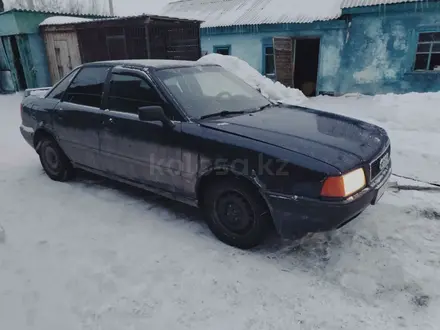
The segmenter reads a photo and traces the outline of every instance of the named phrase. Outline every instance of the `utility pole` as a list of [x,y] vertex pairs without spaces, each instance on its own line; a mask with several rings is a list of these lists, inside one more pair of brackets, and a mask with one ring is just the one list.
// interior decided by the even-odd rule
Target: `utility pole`
[[[109,4],[109,12],[110,16],[114,16],[114,13],[113,0],[108,0]],[[29,0],[31,1],[33,0]]]

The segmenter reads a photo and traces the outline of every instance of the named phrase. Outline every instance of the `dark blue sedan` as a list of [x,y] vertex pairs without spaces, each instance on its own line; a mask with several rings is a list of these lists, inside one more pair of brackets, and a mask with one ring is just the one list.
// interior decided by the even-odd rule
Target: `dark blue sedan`
[[52,180],[65,181],[73,177],[76,169],[81,169],[149,190],[162,195],[203,209],[210,229],[222,242],[242,248],[250,248],[262,243],[272,224],[283,237],[298,238],[310,232],[329,231],[340,227],[356,217],[369,205],[377,203],[391,174],[390,141],[385,131],[379,127],[357,120],[320,111],[270,102],[257,91],[231,73],[218,66],[176,61],[148,60],[123,61],[91,63],[78,67],[41,97],[29,96],[23,100],[21,133],[38,154],[43,168]]

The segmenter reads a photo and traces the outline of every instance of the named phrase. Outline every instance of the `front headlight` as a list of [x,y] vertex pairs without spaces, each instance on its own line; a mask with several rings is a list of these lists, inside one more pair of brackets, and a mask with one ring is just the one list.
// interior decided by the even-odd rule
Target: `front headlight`
[[364,170],[360,168],[353,171],[340,176],[328,177],[324,182],[323,186],[321,190],[321,196],[326,197],[347,197],[357,192],[362,189],[366,186],[366,182]]

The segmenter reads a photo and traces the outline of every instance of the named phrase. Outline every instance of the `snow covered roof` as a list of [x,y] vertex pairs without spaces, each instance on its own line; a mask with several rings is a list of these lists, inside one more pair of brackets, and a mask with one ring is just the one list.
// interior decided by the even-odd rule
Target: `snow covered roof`
[[421,2],[427,0],[178,0],[170,3],[161,10],[160,14],[169,16],[193,19],[198,19],[204,21],[201,26],[202,28],[213,27],[220,27],[244,25],[274,24],[281,23],[309,23],[317,21],[325,21],[335,19],[341,16],[342,9],[369,6],[394,4],[412,2]]
[[92,21],[92,19],[83,18],[79,17],[67,16],[53,16],[46,19],[41,23],[40,22],[40,26],[54,25],[58,25],[71,24],[82,22]]
[[65,12],[52,11],[40,10],[23,9],[19,8],[12,8],[8,10],[0,13],[0,15],[16,12],[29,13],[41,14],[60,15],[74,15],[78,17],[90,17],[90,16],[103,18],[107,17],[111,17],[110,16],[102,15],[94,15],[83,13],[85,14],[77,14]]
[[[58,25],[62,25],[79,24],[87,22],[100,22],[120,20],[126,20],[147,17],[152,19],[161,20],[180,20],[178,21],[186,20],[185,18],[181,18],[165,16],[154,15],[148,14],[138,14],[140,15],[126,16],[121,16],[111,17],[88,19],[78,17],[68,16],[58,16],[50,17],[43,21],[40,25],[41,26]],[[191,21],[195,21],[200,22],[200,20],[195,19],[191,19]]]
[[411,2],[420,2],[424,0],[343,0],[342,3],[341,7],[344,8],[351,8],[369,6],[384,5],[391,4],[395,4]]
[[274,24],[281,23],[310,23],[316,21],[325,21],[338,18],[341,14],[341,0],[236,0],[181,0],[168,4],[161,12],[162,15],[197,19],[204,21],[201,27],[220,27],[242,25]]

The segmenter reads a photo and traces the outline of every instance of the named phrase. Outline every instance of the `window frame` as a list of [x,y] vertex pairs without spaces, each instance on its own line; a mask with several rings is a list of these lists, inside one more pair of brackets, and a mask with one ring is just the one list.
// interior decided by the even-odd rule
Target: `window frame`
[[[104,107],[106,111],[115,112],[124,112],[122,113],[138,116],[138,113],[125,111],[121,111],[114,109],[109,108],[111,100],[109,99],[112,97],[111,92],[111,85],[112,79],[115,75],[118,76],[127,76],[139,79],[146,83],[157,95],[161,100],[163,104],[158,106],[162,106],[165,102],[161,96],[150,82],[139,74],[137,74],[133,72],[126,72],[112,71],[108,80],[108,94],[107,94],[105,107]],[[123,99],[129,100],[128,98],[120,98]],[[135,101],[134,98],[133,101]]]
[[230,44],[228,45],[214,45],[213,48],[213,52],[217,54],[218,54],[218,50],[223,49],[227,49],[228,51],[228,56],[231,56],[232,54],[232,48]]
[[[167,106],[175,115],[176,119],[168,118],[174,122],[184,122],[188,121],[186,115],[183,115],[181,110],[178,108],[174,102],[170,102],[169,98],[158,86],[157,82],[161,81],[154,77],[154,75],[150,75],[147,69],[122,67],[123,66],[114,66],[109,72],[104,88],[103,98],[102,99],[102,110],[108,112],[123,113],[138,118],[137,114],[126,112],[121,112],[116,110],[112,110],[108,108],[111,78],[113,74],[124,74],[136,77],[145,80],[149,85],[159,96],[162,99],[163,105],[162,107]],[[164,108],[165,114],[167,110]],[[162,84],[159,85],[163,88]]]
[[[275,54],[273,42],[273,38],[266,38],[262,40],[262,74],[270,78],[274,78],[276,77],[275,68]],[[267,55],[267,48],[272,48],[273,50],[273,54],[272,52],[273,59],[274,69],[273,73],[267,73],[266,59]]]
[[[87,65],[79,68],[78,72],[77,72],[67,88],[63,94],[63,98],[59,101],[73,104],[79,106],[81,106],[99,109],[103,109],[104,92],[108,83],[108,81],[111,71],[111,66],[109,65]],[[88,68],[105,68],[108,70],[107,73],[104,83],[103,90],[101,94],[101,99],[100,106],[97,107],[81,104],[66,101],[66,92],[70,87],[74,80],[78,75],[79,73]]]
[[[435,44],[440,45],[440,41],[424,41],[420,42],[420,38],[422,34],[440,33],[439,29],[422,29],[417,31],[416,37],[414,54],[412,58],[411,72],[414,73],[440,74],[440,69],[439,71],[435,70],[429,70],[430,65],[431,63],[431,59],[433,54],[440,54],[440,51],[433,52],[433,48]],[[428,58],[425,70],[417,70],[415,69],[417,57],[420,54],[428,54]],[[417,51],[420,44],[427,44],[431,46],[428,52],[419,52]]]

